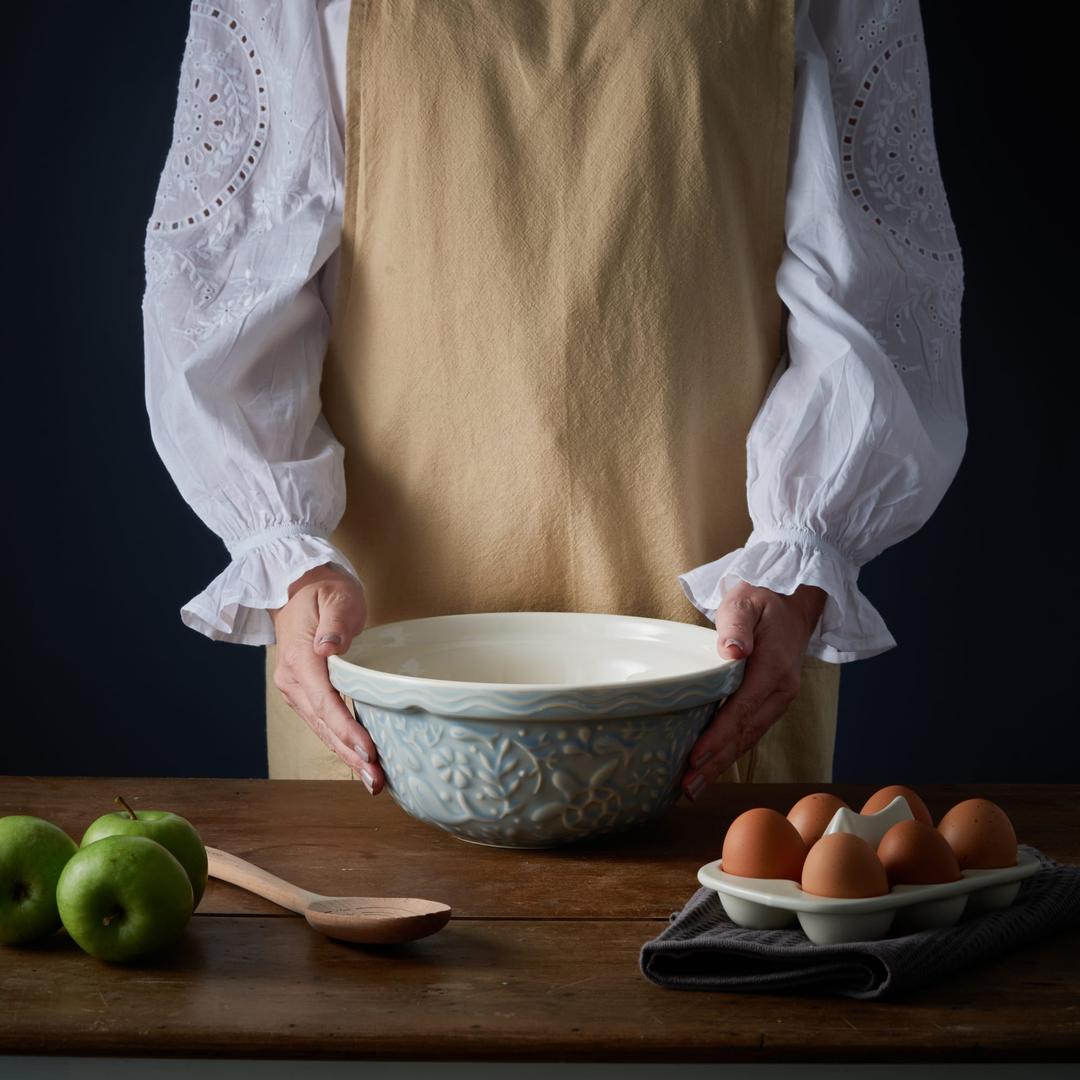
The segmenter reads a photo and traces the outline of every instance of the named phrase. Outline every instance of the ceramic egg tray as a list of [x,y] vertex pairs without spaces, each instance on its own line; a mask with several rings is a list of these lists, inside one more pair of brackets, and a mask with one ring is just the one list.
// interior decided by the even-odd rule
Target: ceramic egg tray
[[[981,913],[1008,907],[1016,897],[1022,880],[1037,872],[1040,864],[1036,856],[1020,851],[1016,865],[998,869],[962,871],[959,881],[929,885],[895,885],[886,895],[857,899],[829,898],[806,893],[792,880],[742,877],[724,873],[721,860],[709,862],[698,870],[697,877],[701,885],[715,890],[728,917],[737,925],[749,929],[776,930],[799,924],[811,943],[824,944],[876,940],[889,935],[954,925],[966,913]],[[838,810],[825,833],[854,832],[876,847],[883,833],[896,822],[914,817],[905,800],[900,796],[877,814],[860,815],[846,809]]]

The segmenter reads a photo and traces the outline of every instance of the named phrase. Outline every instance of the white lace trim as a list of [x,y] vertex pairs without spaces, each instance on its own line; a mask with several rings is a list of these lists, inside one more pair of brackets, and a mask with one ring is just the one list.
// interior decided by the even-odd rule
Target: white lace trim
[[808,643],[807,654],[831,663],[844,663],[877,655],[897,645],[880,615],[857,587],[858,568],[827,542],[807,529],[754,532],[744,546],[718,559],[677,576],[686,598],[712,622],[727,593],[740,581],[790,596],[801,583],[818,587],[828,593],[822,616]]
[[181,619],[185,625],[215,640],[251,645],[267,645],[275,642],[274,628],[269,612],[287,603],[289,585],[312,568],[329,563],[336,564],[362,582],[348,559],[326,539],[315,535],[277,535],[238,556],[200,593],[187,602],[180,610]]

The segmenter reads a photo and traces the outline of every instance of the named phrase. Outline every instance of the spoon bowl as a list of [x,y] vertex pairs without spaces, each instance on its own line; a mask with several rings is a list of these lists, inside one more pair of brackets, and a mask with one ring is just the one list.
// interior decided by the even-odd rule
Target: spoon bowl
[[442,903],[414,898],[354,897],[326,897],[313,903],[302,912],[308,923],[316,930],[337,940],[371,944],[399,944],[434,934],[447,923],[451,914],[451,907]]

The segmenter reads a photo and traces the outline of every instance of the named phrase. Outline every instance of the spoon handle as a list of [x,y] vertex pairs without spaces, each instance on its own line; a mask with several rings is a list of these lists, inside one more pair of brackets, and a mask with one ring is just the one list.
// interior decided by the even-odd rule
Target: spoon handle
[[302,915],[313,902],[323,898],[320,894],[312,893],[284,880],[253,864],[222,850],[207,845],[208,869],[209,875],[240,887]]

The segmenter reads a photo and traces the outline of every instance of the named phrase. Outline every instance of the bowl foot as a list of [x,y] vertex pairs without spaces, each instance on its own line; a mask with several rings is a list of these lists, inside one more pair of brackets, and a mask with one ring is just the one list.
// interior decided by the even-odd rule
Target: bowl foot
[[566,841],[544,844],[500,844],[464,837],[454,833],[449,833],[453,838],[463,842],[479,846],[483,846],[508,850],[546,850],[564,846]]

